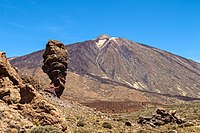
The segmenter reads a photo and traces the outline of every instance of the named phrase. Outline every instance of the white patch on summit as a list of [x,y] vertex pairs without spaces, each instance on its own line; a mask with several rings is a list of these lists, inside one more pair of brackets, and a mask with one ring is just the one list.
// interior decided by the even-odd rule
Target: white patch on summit
[[105,34],[103,34],[101,35],[96,39],[102,40],[105,39],[109,39],[111,37]]
[[118,37],[111,37],[110,40],[114,40]]
[[108,39],[110,40],[108,41],[112,40],[116,43],[117,43],[116,39],[118,38],[116,37],[112,37]]
[[102,39],[104,40],[98,40],[96,43],[97,47],[100,48],[103,46],[106,41],[106,39]]
[[101,35],[97,38],[95,40],[97,41],[95,42],[98,48],[102,48],[108,44],[108,42],[112,40],[113,41],[116,43],[117,43],[116,38],[118,37],[109,37],[108,35],[105,34]]

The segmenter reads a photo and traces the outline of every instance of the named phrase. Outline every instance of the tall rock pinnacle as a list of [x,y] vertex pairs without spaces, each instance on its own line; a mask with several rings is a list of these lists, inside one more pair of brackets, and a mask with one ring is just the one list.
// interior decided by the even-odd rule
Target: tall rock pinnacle
[[45,91],[49,92],[55,95],[56,95],[59,99],[62,94],[65,88],[66,79],[67,71],[67,64],[68,54],[67,50],[64,45],[60,42],[55,40],[49,40],[47,44],[46,43],[46,48],[44,53],[43,56],[43,61],[44,65],[42,66],[42,70],[48,75],[52,82],[50,84],[49,88],[45,89]]

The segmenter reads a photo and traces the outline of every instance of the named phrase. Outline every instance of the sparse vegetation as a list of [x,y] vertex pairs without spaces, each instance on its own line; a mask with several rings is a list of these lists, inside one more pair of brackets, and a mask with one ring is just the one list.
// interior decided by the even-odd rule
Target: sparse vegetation
[[105,121],[102,125],[102,127],[110,129],[112,129],[112,125],[110,123],[106,122]]
[[84,121],[83,120],[79,120],[77,123],[77,126],[80,127],[84,127],[86,125]]
[[[150,116],[155,113],[157,107],[151,106],[153,107],[148,107],[148,109],[145,108],[139,111],[124,113],[100,113],[102,112],[92,110],[89,108],[81,105],[79,109],[74,109],[73,111],[69,109],[66,108],[64,109],[68,123],[68,129],[73,133],[86,133],[90,132],[95,133],[105,133],[109,132],[118,133],[122,132],[129,133],[162,133],[160,132],[167,133],[176,133],[174,132],[183,133],[199,133],[200,131],[200,112],[198,111],[197,110],[195,114],[194,111],[200,108],[200,102],[186,102],[188,103],[184,103],[177,105],[163,105],[162,107],[166,109],[167,111],[172,110],[177,110],[177,114],[180,115],[180,118],[183,118],[188,122],[182,125],[172,124],[166,124],[166,125],[155,128],[154,128],[147,126],[140,126],[137,122],[139,116]],[[132,126],[127,126],[130,125]]]
[[33,127],[35,128],[31,129],[30,133],[62,133],[59,129],[52,126],[36,126],[38,127]]
[[93,131],[90,131],[87,129],[80,128],[82,129],[78,129],[73,132],[76,133],[91,133]]

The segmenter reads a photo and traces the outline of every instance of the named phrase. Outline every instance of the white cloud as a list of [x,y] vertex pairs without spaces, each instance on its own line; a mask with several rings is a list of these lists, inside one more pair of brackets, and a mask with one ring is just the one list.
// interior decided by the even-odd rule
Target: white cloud
[[20,8],[12,3],[12,2],[7,0],[3,0],[2,2],[1,0],[0,7],[1,8],[5,11],[3,12],[7,12],[11,10],[12,10],[16,12],[18,12],[22,14],[25,12]]
[[49,26],[45,27],[46,30],[50,32],[59,32],[65,29],[67,27],[61,26]]
[[73,20],[69,17],[67,16],[58,16],[59,19],[65,23],[69,25],[70,24],[76,23],[77,22]]
[[9,23],[8,24],[17,28],[23,29],[26,30],[31,30],[31,29],[24,25],[16,23],[11,22]]

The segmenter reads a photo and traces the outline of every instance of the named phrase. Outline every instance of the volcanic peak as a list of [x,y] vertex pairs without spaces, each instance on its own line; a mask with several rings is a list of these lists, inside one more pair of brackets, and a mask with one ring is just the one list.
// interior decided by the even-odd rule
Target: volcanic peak
[[97,38],[98,40],[109,39],[111,37],[106,34],[103,34],[98,37]]
[[103,34],[101,35],[95,39],[95,42],[98,48],[102,49],[104,47],[108,45],[111,40],[116,41],[115,39],[118,37],[111,37],[105,34]]

